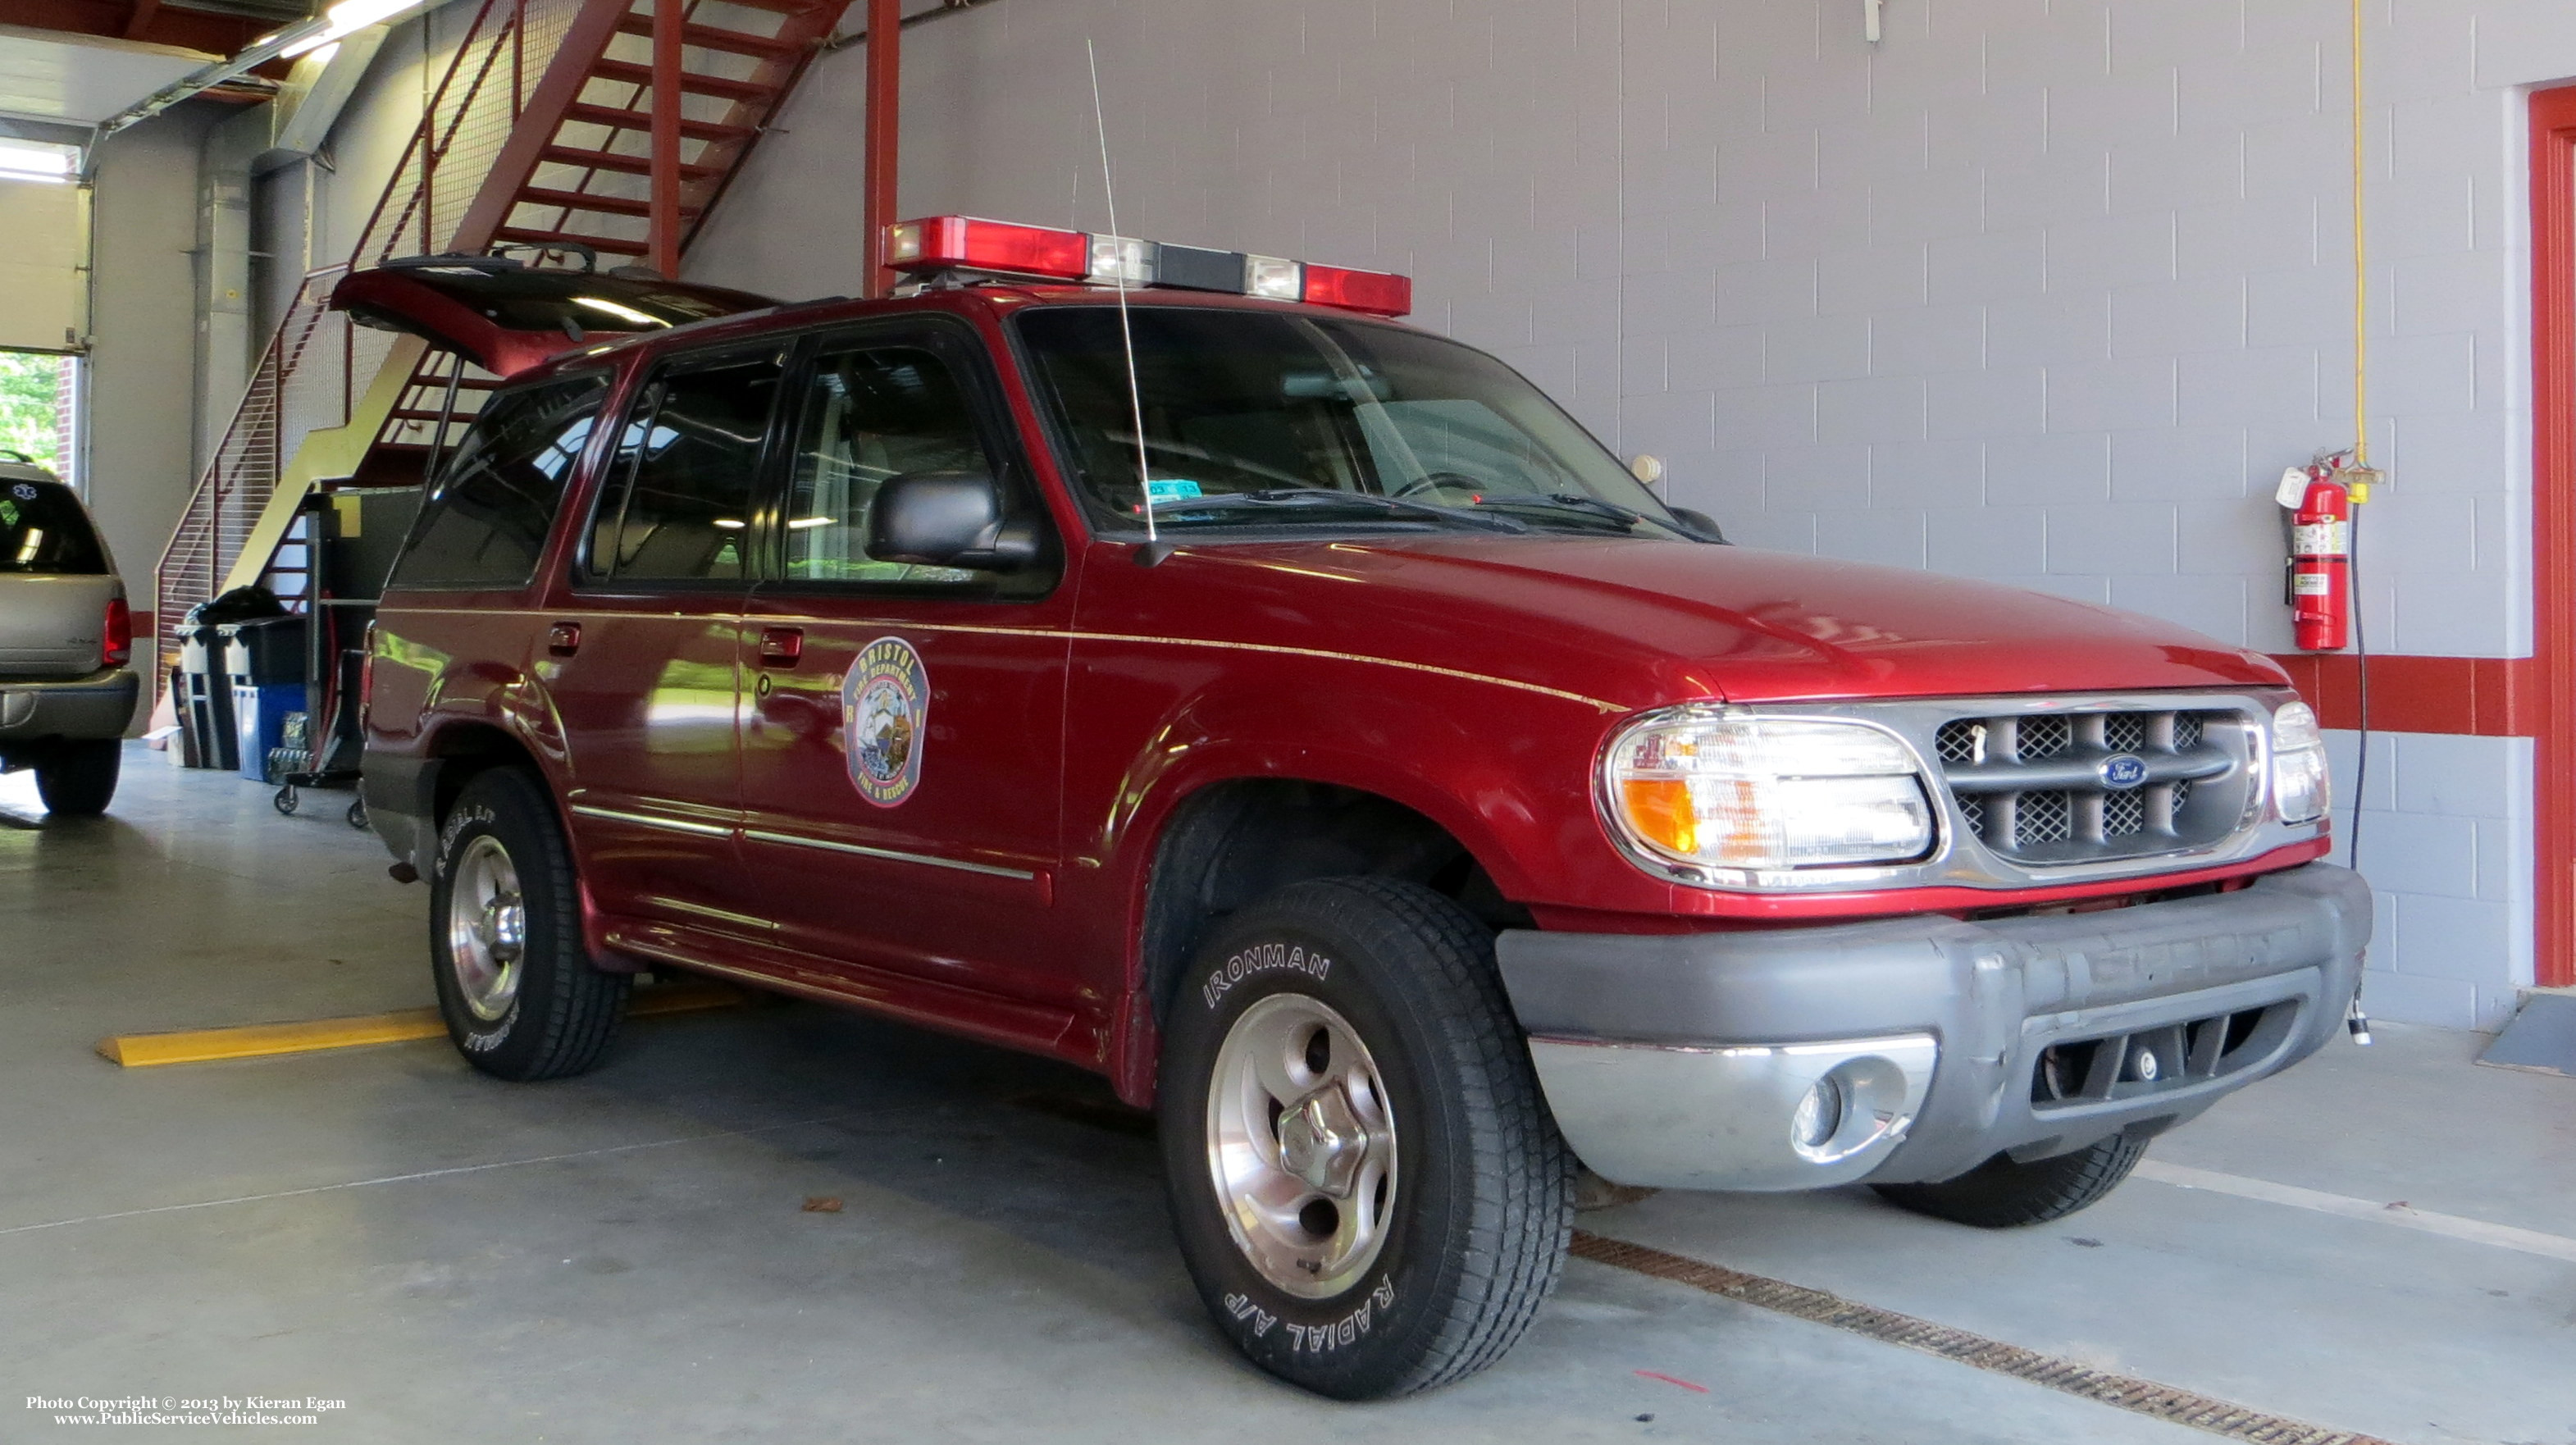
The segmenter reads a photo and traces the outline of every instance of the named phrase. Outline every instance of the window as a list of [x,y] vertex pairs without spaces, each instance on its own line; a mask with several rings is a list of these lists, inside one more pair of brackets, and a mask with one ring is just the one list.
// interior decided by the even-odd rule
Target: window
[[737,579],[745,576],[752,502],[769,418],[780,381],[781,363],[773,353],[661,373],[647,386],[625,425],[594,520],[588,565],[591,576],[621,580],[679,581]]
[[[1538,529],[1667,538],[1687,533],[1610,453],[1525,380],[1482,352],[1405,328],[1340,319],[1157,304],[1136,308],[1124,332],[1115,309],[1088,305],[1031,307],[1014,320],[1068,448],[1076,477],[1096,508],[1126,522],[1151,505],[1159,527],[1468,526],[1511,531]],[[1144,435],[1141,477],[1136,419],[1141,409]],[[1129,392],[1131,331],[1135,395]]]
[[528,582],[608,388],[606,378],[594,375],[498,394],[486,406],[426,500],[423,515],[393,575],[392,586],[516,589]]
[[63,575],[101,575],[108,571],[105,554],[83,508],[70,489],[59,482],[0,476],[0,573]]
[[973,583],[986,577],[972,570],[876,561],[865,555],[868,516],[878,490],[890,476],[929,471],[992,472],[965,395],[945,360],[919,346],[879,346],[862,349],[827,350],[816,359],[805,402],[786,517],[786,576],[791,580],[948,584]]

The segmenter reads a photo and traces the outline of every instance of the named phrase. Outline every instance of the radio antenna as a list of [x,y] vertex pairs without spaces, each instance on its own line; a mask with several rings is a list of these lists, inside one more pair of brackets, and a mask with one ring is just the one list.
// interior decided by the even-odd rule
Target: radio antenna
[[1115,283],[1123,353],[1136,448],[1143,513],[1147,534],[1147,557],[1159,552],[1145,428],[1129,313],[1125,275],[1126,243],[1116,218],[1113,181],[1097,65],[1096,50],[1089,36],[1085,41],[1104,181],[1104,195],[1111,235],[1111,272]]

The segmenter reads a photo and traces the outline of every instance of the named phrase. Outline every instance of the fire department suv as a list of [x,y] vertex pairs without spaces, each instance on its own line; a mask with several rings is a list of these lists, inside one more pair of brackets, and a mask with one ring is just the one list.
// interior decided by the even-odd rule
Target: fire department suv
[[1387,1397],[1486,1367],[1520,1336],[1561,1270],[1580,1170],[1635,1187],[1797,1191],[1865,1182],[1901,1206],[1982,1227],[2057,1219],[2113,1189],[2155,1135],[2319,1048],[2347,1015],[2371,921],[2366,888],[2327,863],[2327,763],[2316,720],[2265,657],[2126,613],[1964,580],[1728,546],[1708,518],[1666,505],[1529,382],[1481,352],[1387,320],[1410,309],[1403,277],[951,217],[891,227],[897,298],[789,305],[651,278],[456,255],[355,273],[337,298],[361,322],[414,332],[507,376],[437,476],[387,589],[369,656],[365,803],[406,873],[429,879],[435,984],[454,1041],[477,1069],[524,1081],[584,1071],[611,1042],[634,972],[675,967],[915,1022],[1103,1071],[1124,1099],[1156,1108],[1179,1244],[1216,1326],[1265,1369],[1330,1396]]

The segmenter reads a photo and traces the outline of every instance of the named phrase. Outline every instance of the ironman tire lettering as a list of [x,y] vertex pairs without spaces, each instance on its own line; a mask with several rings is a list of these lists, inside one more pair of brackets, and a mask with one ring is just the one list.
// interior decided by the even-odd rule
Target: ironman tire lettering
[[1495,970],[1491,933],[1450,899],[1410,882],[1353,876],[1296,883],[1239,910],[1206,938],[1171,1000],[1157,1100],[1167,1185],[1181,1250],[1212,1321],[1255,1364],[1301,1386],[1342,1399],[1386,1398],[1438,1386],[1490,1365],[1520,1337],[1559,1276],[1571,1231],[1573,1159],[1555,1130]]

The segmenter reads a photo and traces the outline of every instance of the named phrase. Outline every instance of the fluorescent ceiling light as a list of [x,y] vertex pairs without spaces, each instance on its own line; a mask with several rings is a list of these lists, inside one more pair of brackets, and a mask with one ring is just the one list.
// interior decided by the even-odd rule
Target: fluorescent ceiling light
[[283,58],[291,58],[340,39],[368,26],[391,20],[422,6],[426,0],[341,0],[326,11],[323,19],[311,33],[296,36],[282,45],[277,54]]

